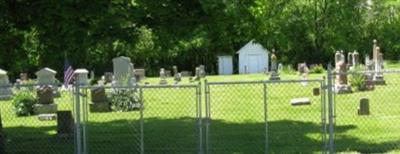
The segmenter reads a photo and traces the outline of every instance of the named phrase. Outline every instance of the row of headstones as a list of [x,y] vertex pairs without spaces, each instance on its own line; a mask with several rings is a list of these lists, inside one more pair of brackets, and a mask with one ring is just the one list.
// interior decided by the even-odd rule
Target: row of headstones
[[[348,85],[347,73],[348,69],[354,69],[359,67],[359,55],[357,51],[348,54],[347,65],[344,56],[343,51],[339,52],[338,50],[335,54],[335,64],[336,68],[335,69],[337,74],[335,82],[335,89],[337,93],[348,93],[352,91],[350,85]],[[365,63],[367,72],[363,74],[366,81],[366,86],[367,90],[372,90],[374,87],[374,85],[385,85],[385,79],[384,81],[382,70],[383,72],[383,52],[382,54],[376,40],[373,40],[373,60],[370,60],[367,55]]]

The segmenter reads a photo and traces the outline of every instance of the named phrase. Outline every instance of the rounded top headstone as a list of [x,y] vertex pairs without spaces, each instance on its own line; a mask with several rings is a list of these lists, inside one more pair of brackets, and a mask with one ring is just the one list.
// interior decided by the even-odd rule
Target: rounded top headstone
[[374,38],[373,43],[376,44],[377,42],[376,38],[375,40]]
[[74,72],[74,73],[79,74],[87,74],[90,72],[86,69],[80,68],[81,69],[76,69]]
[[113,58],[113,61],[129,61],[130,63],[131,59],[129,58],[130,57],[121,56]]
[[44,68],[43,68],[35,73],[37,76],[40,75],[49,74],[53,74],[54,76],[57,72],[54,70],[47,67],[46,67]]
[[0,69],[0,75],[7,75],[7,71],[6,71],[2,69]]

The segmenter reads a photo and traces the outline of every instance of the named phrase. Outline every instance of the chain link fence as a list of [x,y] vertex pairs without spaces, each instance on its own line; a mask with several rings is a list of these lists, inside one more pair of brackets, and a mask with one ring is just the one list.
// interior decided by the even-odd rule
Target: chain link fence
[[[1,92],[0,110],[3,129],[2,131],[3,135],[4,153],[74,153],[74,146],[73,121],[72,117],[73,113],[73,95],[71,90],[63,90],[55,87],[59,87],[59,85],[47,85],[27,84],[25,85],[3,86],[0,88]],[[63,116],[63,120],[56,120],[56,116]],[[56,111],[65,111],[60,114]]]
[[[349,152],[372,153],[400,153],[400,127],[399,123],[400,119],[400,71],[394,71],[388,70],[379,73],[364,71],[352,71],[345,73],[338,73],[332,72],[332,77],[330,80],[333,86],[332,92],[334,105],[334,134],[334,143],[336,152]],[[340,85],[343,80],[347,80],[347,85],[352,89],[347,91]],[[382,75],[383,78],[375,77]]]

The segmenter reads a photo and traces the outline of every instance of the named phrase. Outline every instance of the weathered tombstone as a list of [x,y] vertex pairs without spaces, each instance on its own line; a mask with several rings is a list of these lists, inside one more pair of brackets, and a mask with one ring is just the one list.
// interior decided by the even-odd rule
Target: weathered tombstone
[[5,71],[1,69],[0,70],[0,100],[6,100],[11,99],[12,95],[13,95],[12,90],[10,85],[8,76],[6,71]]
[[20,80],[23,82],[25,82],[29,80],[28,74],[26,73],[20,73]]
[[320,94],[320,88],[313,88],[313,95],[315,96],[319,96]]
[[161,68],[160,71],[160,84],[163,85],[167,84],[166,75],[164,68]]
[[180,73],[178,73],[178,69],[177,66],[173,66],[174,80],[177,84],[179,82],[181,81],[181,77],[182,77]]
[[278,65],[278,72],[281,72],[283,69],[283,65],[284,64],[280,63]]
[[88,105],[90,106],[89,107],[91,112],[109,112],[110,110],[110,105],[107,101],[105,90],[105,88],[100,86],[99,87],[95,87],[91,88],[91,99],[92,103]]
[[46,67],[36,72],[35,74],[37,77],[37,84],[42,86],[43,85],[52,85],[53,91],[55,97],[60,97],[60,92],[59,94],[58,88],[56,84],[56,80],[55,76],[57,72],[49,68]]
[[311,104],[311,100],[308,98],[294,98],[296,99],[291,99],[291,105],[294,106],[305,105],[309,105]]
[[336,51],[335,54],[335,64],[337,64],[340,60],[341,62],[341,55],[339,51]]
[[200,65],[199,68],[199,74],[200,78],[204,78],[206,76],[205,67],[204,65]]
[[121,57],[117,57],[112,60],[113,61],[113,65],[114,81],[116,86],[126,86],[134,83],[130,83],[133,76],[133,63],[132,65],[131,60],[129,57],[119,56]]
[[58,111],[57,114],[57,136],[60,137],[64,138],[67,137],[72,137],[74,133],[74,122],[71,111]]
[[44,68],[36,72],[35,74],[37,77],[37,83],[40,85],[49,85],[47,84],[54,85],[56,83],[56,79],[55,76],[57,72],[51,69],[46,67],[47,68]]
[[349,52],[347,55],[347,67],[350,68],[353,66],[353,55],[352,54],[354,53]]
[[56,120],[57,119],[56,114],[52,113],[53,114],[40,114],[38,115],[38,119],[41,121],[49,121]]
[[164,68],[165,76],[167,77],[171,77],[171,71],[169,70],[165,70]]
[[141,81],[141,80],[145,79],[145,69],[135,69],[134,74],[137,82]]
[[192,72],[188,71],[181,71],[181,76],[184,77],[188,77],[192,75]]
[[275,49],[272,50],[271,61],[271,75],[269,79],[270,80],[280,80],[279,74],[278,71],[277,62],[277,58],[275,54]]
[[298,66],[297,71],[298,69],[299,75],[307,75],[309,72],[309,68],[308,68],[306,63],[299,63]]
[[40,86],[37,90],[38,104],[35,104],[33,107],[33,112],[36,114],[45,114],[56,113],[57,111],[57,104],[54,104],[54,94],[52,86],[46,85],[42,85],[44,86]]
[[383,55],[384,54],[380,53],[380,48],[378,47],[377,46],[375,50],[376,56],[376,58],[374,58],[375,70],[375,72],[373,80],[376,85],[382,85],[386,84],[385,80],[384,79],[383,72],[382,67],[383,69]]
[[77,83],[80,85],[87,85],[89,84],[88,75],[89,71],[85,69],[76,69],[74,72],[76,79]]
[[111,83],[113,80],[113,73],[111,72],[105,72],[104,77],[105,84],[106,83]]
[[196,67],[195,70],[195,75],[193,79],[193,80],[197,81],[200,80],[200,74],[199,76],[200,72],[200,68],[198,67]]
[[336,64],[336,75],[335,88],[335,92],[340,94],[344,93],[348,93],[352,92],[351,88],[352,87],[347,84],[347,71],[345,62],[342,60]]
[[352,55],[352,59],[353,65],[352,63],[353,67],[356,67],[360,64],[359,59],[359,53],[355,50]]
[[359,106],[358,111],[358,115],[368,115],[370,114],[369,107],[369,99],[367,98],[362,98],[361,97]]

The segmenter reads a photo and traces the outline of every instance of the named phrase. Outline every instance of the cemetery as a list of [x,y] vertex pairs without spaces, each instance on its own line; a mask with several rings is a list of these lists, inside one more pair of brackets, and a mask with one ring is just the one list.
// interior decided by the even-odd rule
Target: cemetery
[[71,154],[123,153],[146,154],[195,154],[322,153],[400,153],[400,19],[400,0],[351,0],[343,1],[299,0],[291,1],[259,0],[215,1],[211,0],[167,1],[134,0],[126,1],[78,1],[74,0],[51,2],[47,1],[5,0],[0,3],[0,154],[60,153]]

